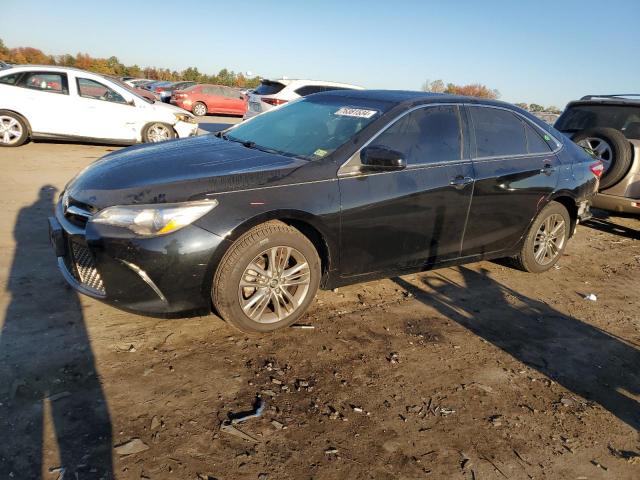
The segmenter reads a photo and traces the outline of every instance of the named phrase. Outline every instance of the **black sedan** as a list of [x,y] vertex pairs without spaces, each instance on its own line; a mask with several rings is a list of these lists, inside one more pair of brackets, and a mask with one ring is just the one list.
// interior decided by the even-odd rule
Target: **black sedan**
[[579,221],[589,216],[589,200],[596,191],[603,165],[544,122],[509,104],[455,96],[394,91],[335,91],[306,97],[214,135],[129,148],[109,154],[87,168],[68,184],[50,221],[50,232],[62,274],[78,291],[130,311],[152,315],[174,316],[213,310],[240,330],[266,332],[292,324],[304,314],[319,287],[328,288],[389,276],[498,257],[511,257],[526,272],[543,272],[555,265]]

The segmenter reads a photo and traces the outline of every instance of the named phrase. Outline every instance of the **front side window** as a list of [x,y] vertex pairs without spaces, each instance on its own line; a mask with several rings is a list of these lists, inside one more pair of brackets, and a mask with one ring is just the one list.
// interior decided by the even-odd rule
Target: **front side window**
[[127,104],[126,100],[118,93],[112,89],[94,80],[82,78],[78,78],[77,81],[78,89],[78,93],[81,97],[98,100],[106,101],[116,103]]
[[292,102],[254,118],[231,129],[223,138],[243,143],[250,148],[262,149],[276,153],[312,160],[317,160],[330,154],[381,115],[390,106],[385,102],[374,102],[338,97],[323,96],[319,98],[310,97]]
[[296,93],[301,96],[306,96],[317,93],[325,91],[324,87],[320,86],[316,86],[308,85],[309,86],[304,86],[297,89],[295,92]]
[[511,112],[505,110],[487,107],[470,107],[470,111],[476,138],[477,157],[495,157],[528,154],[527,144],[523,122]]
[[27,72],[21,79],[19,85],[26,88],[55,93],[59,93],[68,94],[68,89],[67,76],[63,73],[51,72]]
[[385,147],[402,153],[408,165],[460,160],[462,156],[462,135],[458,108],[454,106],[434,106],[416,110],[404,116],[385,131],[373,141],[372,145]]

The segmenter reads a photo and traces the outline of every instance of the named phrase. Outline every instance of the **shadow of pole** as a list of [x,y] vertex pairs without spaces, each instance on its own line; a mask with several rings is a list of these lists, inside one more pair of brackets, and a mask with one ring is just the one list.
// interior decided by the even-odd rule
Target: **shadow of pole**
[[[631,397],[640,395],[640,350],[630,344],[580,320],[567,316],[543,303],[527,297],[493,280],[484,269],[479,273],[464,267],[459,267],[464,283],[456,283],[439,272],[432,272],[424,276],[416,277],[429,289],[422,289],[400,278],[393,279],[397,284],[411,293],[420,301],[506,352],[519,361],[533,368],[576,394],[599,404],[634,429],[640,429],[640,403]],[[475,301],[468,300],[471,295]]]
[[[11,296],[0,335],[0,429],[2,436],[0,443],[0,478],[40,478],[44,470],[59,466],[65,469],[65,478],[102,478],[108,480],[113,478],[111,422],[104,394],[96,371],[94,359],[79,300],[75,292],[66,286],[60,276],[47,240],[47,217],[51,212],[56,189],[46,185],[40,191],[39,199],[19,212],[14,232],[16,248],[8,280],[8,290]],[[45,405],[50,413],[60,458],[60,465],[43,465],[44,419]]]

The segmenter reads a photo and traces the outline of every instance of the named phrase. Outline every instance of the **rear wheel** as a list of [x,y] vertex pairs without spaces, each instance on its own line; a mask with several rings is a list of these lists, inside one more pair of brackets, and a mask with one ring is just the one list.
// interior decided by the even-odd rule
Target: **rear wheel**
[[192,113],[197,116],[205,116],[207,113],[207,107],[204,103],[200,102],[196,102],[193,106],[192,109]]
[[593,150],[598,158],[603,163],[604,169],[600,183],[600,190],[606,189],[615,185],[624,177],[631,165],[631,147],[629,142],[621,132],[612,128],[595,128],[583,130],[573,135],[572,140],[579,145]]
[[321,272],[319,256],[312,243],[301,232],[279,221],[271,221],[253,228],[246,233],[233,244],[220,262],[214,278],[212,298],[215,309],[223,319],[235,327],[246,332],[268,332],[285,327],[293,323],[303,315],[314,298],[318,288]]
[[173,139],[177,136],[171,125],[164,123],[159,122],[155,122],[147,125],[144,129],[142,133],[142,138],[145,143],[155,143]]
[[18,115],[12,112],[0,110],[0,147],[16,147],[26,143],[28,136],[28,128],[25,121]]
[[518,268],[531,273],[540,273],[551,269],[557,262],[563,253],[569,236],[571,221],[568,211],[563,205],[557,202],[550,202],[538,215],[531,226],[527,234],[520,253],[514,258]]

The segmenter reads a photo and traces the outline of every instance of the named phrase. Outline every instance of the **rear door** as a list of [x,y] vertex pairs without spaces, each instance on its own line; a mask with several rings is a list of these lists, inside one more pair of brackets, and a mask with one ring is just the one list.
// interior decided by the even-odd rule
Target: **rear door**
[[365,173],[359,171],[359,152],[340,169],[339,178],[341,197],[341,273],[346,276],[411,268],[424,268],[441,261],[458,257],[473,187],[473,168],[470,160],[459,109],[456,105],[432,105],[419,108],[402,117],[368,144],[372,146],[381,146],[403,153],[408,167],[400,171]]
[[559,160],[550,147],[552,141],[541,129],[522,117],[504,108],[478,105],[466,107],[472,128],[474,145],[473,151],[473,164],[476,176],[474,192],[463,244],[462,256],[507,251],[517,244],[545,199],[557,186],[559,175]]
[[72,102],[70,98],[68,76],[65,72],[29,71],[22,74],[12,95],[19,112],[27,118],[34,133],[61,135],[73,134],[73,126],[69,123],[73,120],[70,110]]

